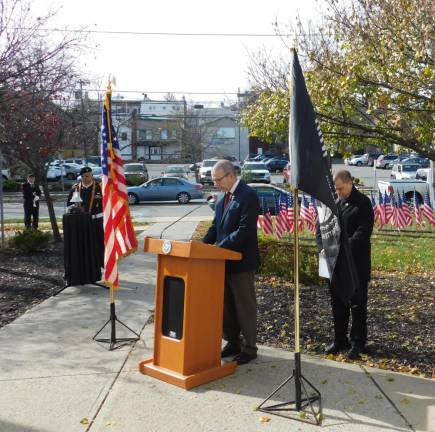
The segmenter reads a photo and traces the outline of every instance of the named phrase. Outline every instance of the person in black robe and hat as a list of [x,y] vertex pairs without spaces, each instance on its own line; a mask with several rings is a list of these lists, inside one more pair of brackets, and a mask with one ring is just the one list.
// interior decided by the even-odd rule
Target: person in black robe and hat
[[92,220],[92,224],[95,234],[95,240],[99,265],[104,268],[104,237],[102,191],[101,184],[94,179],[92,173],[92,169],[89,167],[85,167],[80,170],[81,181],[73,185],[73,186],[69,193],[67,204],[68,208],[76,203],[71,202],[74,192],[78,192],[79,195],[82,201],[81,206],[84,212],[91,214]]

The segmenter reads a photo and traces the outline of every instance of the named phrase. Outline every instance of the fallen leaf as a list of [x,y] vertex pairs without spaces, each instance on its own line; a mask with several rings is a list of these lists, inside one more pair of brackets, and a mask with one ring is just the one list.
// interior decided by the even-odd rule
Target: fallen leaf
[[402,398],[404,399],[400,400],[400,403],[405,405],[409,405],[411,401],[409,400],[411,399],[406,398]]
[[80,421],[81,424],[85,425],[89,424],[89,420],[86,418],[82,418]]
[[263,423],[269,422],[271,420],[270,417],[266,416],[260,416],[259,421]]

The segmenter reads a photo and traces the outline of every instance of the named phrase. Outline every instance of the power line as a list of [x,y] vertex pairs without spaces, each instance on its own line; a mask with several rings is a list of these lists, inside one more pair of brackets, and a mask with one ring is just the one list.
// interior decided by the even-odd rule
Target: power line
[[[71,33],[107,34],[126,35],[158,36],[174,37],[172,36],[183,37],[279,37],[277,38],[295,36],[300,36],[303,34],[286,33],[288,34],[266,33],[208,33],[174,32],[148,32],[130,31],[108,30],[95,30],[73,29],[49,28],[40,28],[35,31]],[[32,28],[22,27],[16,27],[7,29],[11,30],[36,30]],[[310,33],[311,36],[316,34]]]

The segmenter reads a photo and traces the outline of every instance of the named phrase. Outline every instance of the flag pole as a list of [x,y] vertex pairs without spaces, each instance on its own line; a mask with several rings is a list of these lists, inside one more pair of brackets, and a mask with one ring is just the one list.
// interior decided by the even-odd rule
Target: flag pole
[[295,386],[295,409],[300,412],[301,408],[301,383],[300,379],[301,375],[300,346],[300,324],[299,319],[300,315],[299,300],[299,230],[298,223],[299,211],[298,190],[296,187],[294,190],[294,252],[294,321],[294,339],[295,337],[294,346],[294,364]]
[[[298,189],[294,188],[294,234],[293,256],[294,270],[294,331],[295,335],[294,348],[294,366],[292,375],[283,381],[256,409],[263,412],[276,415],[282,417],[308,423],[312,423],[305,415],[304,408],[309,407],[313,416],[316,425],[321,425],[322,419],[322,413],[321,394],[303,375],[301,369],[300,336],[300,323],[299,318],[300,314],[299,301],[299,228],[298,224],[299,214],[299,206]],[[287,383],[291,382],[294,378],[295,388],[295,398],[296,399],[267,406],[264,405],[275,396]],[[314,408],[314,402],[318,402],[318,412]],[[291,415],[292,410],[299,414],[297,417]],[[307,385],[314,393],[309,394],[307,390]],[[285,415],[286,411],[290,413]]]
[[[136,341],[140,339],[140,335],[133,330],[117,318],[115,304],[115,290],[118,286],[118,275],[116,266],[116,278],[108,280],[105,273],[105,282],[110,288],[110,314],[109,318],[99,331],[94,335],[92,339],[98,342],[109,343],[109,350],[111,351],[125,345],[125,344]],[[102,164],[104,168],[103,173],[112,179],[116,178],[120,174],[115,172],[114,163],[115,158],[114,141],[112,134],[116,137],[115,131],[112,130],[111,117],[111,94],[112,92],[110,80],[107,87],[105,105],[103,109],[103,130],[106,129],[107,133],[106,139],[103,131],[102,148]],[[106,217],[111,221],[113,208],[111,202],[121,194],[119,190],[115,191],[115,187],[112,182],[108,182],[107,177],[105,182],[103,178],[103,207],[104,219],[105,241],[105,270],[107,270],[107,259],[106,222]],[[117,322],[136,336],[134,337],[116,338],[116,323]],[[130,213],[125,195],[124,200],[125,212],[124,216],[132,229]],[[97,337],[110,322],[110,339]],[[137,243],[134,237],[135,244],[124,256],[135,251]],[[106,211],[105,202],[110,204],[108,212]],[[112,233],[116,239],[116,233],[109,230],[109,237]],[[117,152],[119,148],[117,141],[115,141]],[[116,262],[122,257],[117,257]],[[121,171],[122,169],[122,157],[121,159]],[[114,230],[113,225],[110,229]]]

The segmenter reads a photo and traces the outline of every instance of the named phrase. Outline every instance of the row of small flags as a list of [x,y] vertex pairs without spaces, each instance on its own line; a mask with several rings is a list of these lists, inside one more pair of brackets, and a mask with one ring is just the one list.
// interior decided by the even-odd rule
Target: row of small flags
[[[371,200],[376,224],[379,229],[381,229],[388,224],[399,230],[412,224],[414,215],[416,224],[420,226],[425,225],[425,218],[430,226],[435,226],[435,219],[428,192],[426,193],[422,204],[418,194],[414,191],[413,204],[409,206],[403,193],[381,195],[380,191],[377,203],[372,193]],[[265,234],[270,235],[275,234],[279,240],[287,233],[293,233],[295,228],[294,219],[294,202],[292,193],[285,194],[281,193],[275,200],[275,216],[273,217],[265,199],[262,200],[262,214],[258,216],[257,224],[257,228]],[[304,226],[312,233],[316,233],[316,226],[318,219],[317,203],[313,197],[309,198],[304,194],[302,194],[300,207],[300,211],[298,217],[298,230],[301,232]]]
[[[259,215],[257,222],[257,228],[261,230],[265,234],[270,235],[275,234],[279,240],[287,233],[293,233],[295,228],[294,213],[294,203],[292,193],[287,194],[281,193],[275,200],[275,217],[272,217],[270,210],[265,199],[262,200],[263,214]],[[298,230],[301,231],[304,226],[310,231],[315,233],[318,216],[316,200],[312,198],[308,199],[303,193],[302,196],[300,210],[297,220]]]
[[399,230],[412,225],[414,215],[416,225],[423,226],[426,220],[429,226],[435,226],[435,219],[432,206],[430,200],[429,194],[427,191],[422,204],[418,194],[414,190],[414,194],[411,206],[407,203],[404,192],[395,194],[391,192],[388,196],[386,191],[383,196],[381,192],[378,193],[378,202],[371,194],[371,200],[375,218],[375,222],[379,229],[381,229],[388,224]]

